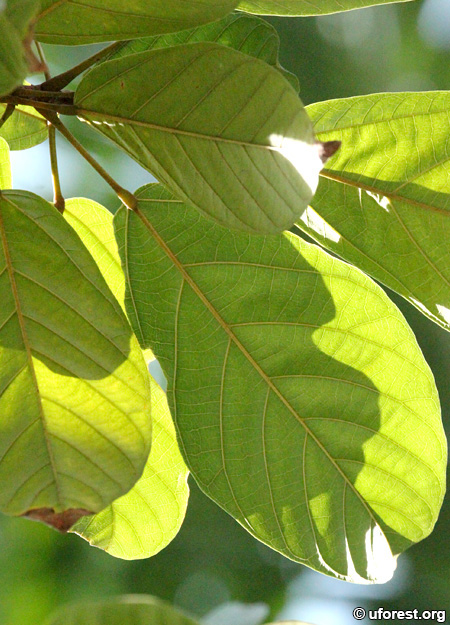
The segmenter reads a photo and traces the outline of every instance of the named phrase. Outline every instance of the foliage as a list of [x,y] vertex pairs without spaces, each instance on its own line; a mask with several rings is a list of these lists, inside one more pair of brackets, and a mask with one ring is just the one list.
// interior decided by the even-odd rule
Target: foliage
[[[139,595],[128,595],[104,601],[70,605],[66,606],[51,617],[44,625],[121,625],[126,622],[135,625],[200,625],[196,621],[176,610],[166,603],[151,596]],[[269,625],[307,625],[309,624],[297,621],[285,621],[281,623],[272,623]]]
[[[188,499],[188,468],[203,491],[258,539],[293,560],[340,579],[361,583],[388,581],[394,572],[397,555],[432,532],[444,496],[446,449],[435,382],[404,316],[369,275],[398,292],[442,328],[450,329],[450,277],[446,237],[450,192],[448,179],[450,98],[447,92],[381,94],[319,103],[303,108],[296,79],[279,65],[277,31],[256,14],[307,15],[373,5],[375,0],[294,0],[163,2],[95,0],[88,5],[48,0],[36,3],[7,0],[0,26],[13,41],[0,49],[0,130],[1,342],[0,509],[7,514],[39,519],[63,531],[71,530],[112,555],[127,559],[151,557],[171,541],[183,521]],[[115,182],[66,129],[59,116],[76,116],[113,141],[159,180],[132,193]],[[64,199],[59,181],[54,131],[60,131],[110,184],[124,204],[115,215],[87,198]],[[8,150],[27,149],[49,137],[55,192],[53,204],[29,192],[12,190]],[[91,58],[51,79],[39,46],[31,53],[30,36],[33,32],[37,42],[75,44],[116,40]],[[144,353],[157,357],[168,380],[167,397],[148,373]],[[40,69],[47,74],[40,86],[22,85],[27,73]],[[348,264],[298,236],[301,230],[352,264]],[[159,602],[143,600],[142,610],[159,610]],[[75,92],[65,88],[84,72]]]

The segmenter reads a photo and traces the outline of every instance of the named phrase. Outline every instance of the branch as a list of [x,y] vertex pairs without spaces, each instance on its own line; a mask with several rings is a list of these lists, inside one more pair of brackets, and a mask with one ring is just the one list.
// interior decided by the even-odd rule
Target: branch
[[68,70],[50,79],[48,79],[43,83],[40,86],[43,90],[58,91],[62,89],[66,86],[79,75],[103,58],[113,52],[125,43],[121,41],[122,42],[116,42],[108,46],[97,53],[86,59],[79,64]]
[[132,210],[136,210],[138,200],[133,194],[119,185],[87,151],[70,132],[59,119],[56,114],[44,109],[37,109],[69,142],[97,172],[107,183],[114,191],[125,206]]

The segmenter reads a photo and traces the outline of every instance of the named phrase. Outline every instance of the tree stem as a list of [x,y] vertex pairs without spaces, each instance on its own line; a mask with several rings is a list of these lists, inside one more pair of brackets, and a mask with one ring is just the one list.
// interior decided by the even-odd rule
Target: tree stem
[[130,192],[119,185],[87,151],[77,140],[63,124],[55,113],[42,109],[37,109],[71,144],[108,184],[114,191],[121,201],[131,210],[136,210],[137,206],[137,198]]
[[74,79],[97,62],[114,51],[117,48],[123,45],[124,42],[115,42],[80,63],[72,68],[50,79],[47,79],[41,86],[42,90],[58,91],[62,89],[70,83]]

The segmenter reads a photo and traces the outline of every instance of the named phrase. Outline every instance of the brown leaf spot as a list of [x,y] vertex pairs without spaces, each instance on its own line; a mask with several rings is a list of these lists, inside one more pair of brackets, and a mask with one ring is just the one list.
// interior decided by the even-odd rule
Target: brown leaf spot
[[39,521],[52,527],[62,533],[66,533],[81,517],[94,514],[94,513],[85,509],[69,509],[63,512],[57,513],[51,508],[40,508],[27,511],[23,516],[32,520]]
[[321,142],[317,142],[316,144],[318,148],[319,156],[323,163],[325,164],[327,160],[337,152],[341,145],[341,141],[333,140],[335,141]]

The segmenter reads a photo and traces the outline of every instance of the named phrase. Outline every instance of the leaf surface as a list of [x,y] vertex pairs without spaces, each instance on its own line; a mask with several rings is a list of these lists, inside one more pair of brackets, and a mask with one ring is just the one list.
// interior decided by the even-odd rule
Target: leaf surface
[[167,546],[177,534],[185,517],[189,494],[187,481],[188,471],[177,444],[175,430],[167,403],[166,395],[151,378],[152,396],[152,415],[153,427],[151,452],[142,476],[129,492],[93,517],[83,517],[71,530],[83,537],[92,545],[103,549],[113,556],[129,560],[151,557]]
[[319,242],[399,293],[431,319],[446,329],[450,329],[450,176],[450,92],[379,94],[320,103],[307,108],[315,124],[315,129],[321,139],[338,139],[342,141],[341,151],[328,164],[311,205],[298,222],[298,226]]
[[[8,143],[11,150],[21,150],[30,148],[41,143],[47,139],[48,134],[46,121],[37,111],[30,107],[19,105],[11,116],[0,128],[0,137],[3,137]],[[0,116],[2,115],[7,105],[0,104]]]
[[431,533],[444,493],[446,450],[437,393],[431,373],[404,318],[380,288],[364,274],[289,233],[270,238],[234,233],[214,224],[173,198],[157,184],[138,190],[139,214],[121,208],[114,218],[121,257],[129,282],[126,304],[131,323],[143,335],[143,348],[150,344],[168,379],[168,399],[186,461],[200,487],[257,538],[290,558],[325,573],[349,581],[387,581],[395,568],[395,554]]
[[37,10],[39,5],[39,0],[8,0],[0,4],[0,96],[10,93],[16,87],[22,84],[28,70],[25,54],[24,41],[28,31],[29,24]]
[[113,216],[105,207],[94,201],[86,198],[72,198],[65,201],[64,218],[76,232],[95,261],[108,286],[116,299],[124,310],[125,284],[125,278],[122,268],[114,233]]
[[407,2],[412,0],[245,0],[239,4],[239,10],[251,13],[263,15],[306,16],[307,15],[320,15],[334,13],[380,5],[390,4],[394,2]]
[[[75,98],[80,117],[93,124],[179,196],[212,218],[229,227],[256,232],[274,233],[290,227],[312,198],[323,163],[320,156],[324,148],[315,142],[310,121],[295,91],[278,71],[259,60],[229,48],[212,43],[195,43],[131,55],[103,63],[89,72],[79,85]],[[152,76],[152,80],[143,82],[142,75]]]
[[12,176],[10,158],[9,147],[7,143],[4,139],[0,137],[0,191],[3,189],[8,189],[12,187]]
[[151,432],[149,379],[142,353],[121,310],[91,257],[79,238],[53,206],[33,194],[19,191],[6,191],[0,195],[0,287],[2,298],[0,329],[0,409],[2,414],[0,456],[0,509],[10,515],[28,515],[66,531],[83,513],[100,511],[120,495],[126,493],[141,475],[149,453]]
[[149,50],[196,42],[215,42],[237,50],[260,59],[278,69],[298,92],[299,88],[298,80],[296,76],[282,68],[279,62],[279,55],[280,41],[277,31],[272,25],[258,17],[238,13],[234,13],[216,22],[202,26],[170,34],[129,41],[125,42],[105,60],[110,60],[132,54]]
[[196,622],[168,604],[154,597],[142,595],[129,595],[96,602],[87,602],[65,606],[47,621],[45,625],[200,625]]
[[41,7],[35,26],[35,35],[39,41],[56,44],[75,45],[107,41],[130,39],[183,30],[219,19],[231,12],[238,5],[238,0],[150,0],[132,0],[125,3],[121,0],[47,0],[41,0]]

